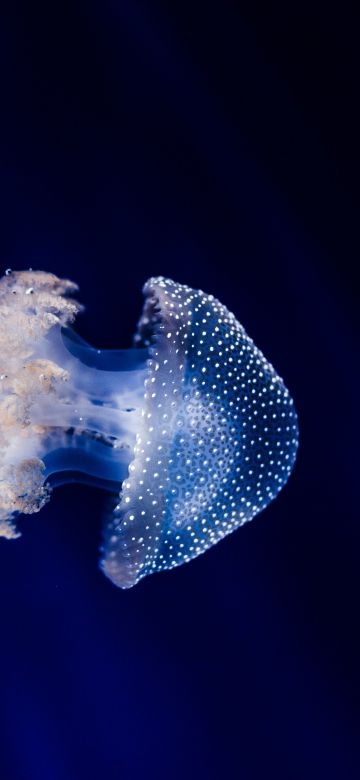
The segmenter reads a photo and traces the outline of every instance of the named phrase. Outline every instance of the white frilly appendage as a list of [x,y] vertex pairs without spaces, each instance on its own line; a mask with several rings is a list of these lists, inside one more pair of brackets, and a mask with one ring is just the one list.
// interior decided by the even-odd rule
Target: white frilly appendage
[[82,306],[67,296],[77,290],[77,285],[48,273],[30,270],[22,272],[8,272],[0,281],[0,536],[10,539],[20,535],[15,524],[16,515],[38,512],[49,499],[52,484],[66,481],[75,472],[79,481],[89,481],[105,486],[119,488],[131,459],[142,398],[147,356],[143,350],[104,352],[91,348],[71,331],[69,327]]

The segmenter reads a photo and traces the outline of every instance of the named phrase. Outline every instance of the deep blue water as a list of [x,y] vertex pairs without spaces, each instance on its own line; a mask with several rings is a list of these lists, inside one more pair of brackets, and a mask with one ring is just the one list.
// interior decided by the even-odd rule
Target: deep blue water
[[359,65],[354,20],[319,8],[260,12],[256,4],[242,14],[227,2],[210,9],[207,3],[84,2],[55,5],[46,3],[14,3],[2,15],[0,30],[1,85],[0,240],[2,269],[41,268],[78,281],[86,312],[78,317],[77,330],[90,344],[109,348],[128,347],[142,306],[141,287],[148,277],[160,274],[216,295],[235,314],[290,388],[299,414],[301,442],[296,468],[286,488],[262,515],[187,566],[146,579],[131,591],[121,592],[105,579],[98,567],[103,494],[94,488],[69,485],[58,489],[42,513],[21,520],[22,539],[0,543],[0,780],[55,780],[165,778],[309,779],[359,777],[359,601],[358,355],[355,268],[359,255],[359,165],[356,73]]

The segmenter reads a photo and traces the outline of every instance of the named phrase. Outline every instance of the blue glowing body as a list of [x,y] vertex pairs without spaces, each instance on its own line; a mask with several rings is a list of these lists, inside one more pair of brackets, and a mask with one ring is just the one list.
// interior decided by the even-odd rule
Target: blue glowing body
[[51,274],[31,271],[8,274],[0,282],[0,312],[3,324],[0,329],[6,373],[1,374],[0,409],[0,536],[17,538],[16,516],[40,511],[51,495],[51,487],[68,481],[92,482],[116,495],[114,511],[105,518],[102,569],[114,584],[127,589],[149,574],[186,563],[255,516],[276,496],[291,474],[298,444],[298,427],[293,402],[283,382],[235,318],[221,303],[211,296],[158,276],[145,284],[145,303],[132,350],[108,351],[94,350],[68,328],[81,306],[67,297],[77,286]]

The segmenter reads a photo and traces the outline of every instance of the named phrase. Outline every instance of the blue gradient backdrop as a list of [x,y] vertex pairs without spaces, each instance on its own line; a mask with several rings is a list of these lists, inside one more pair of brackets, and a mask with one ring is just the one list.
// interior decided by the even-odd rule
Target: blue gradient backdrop
[[129,592],[118,591],[101,575],[97,564],[103,494],[92,488],[68,486],[58,490],[41,514],[22,521],[23,538],[15,543],[0,543],[0,780],[135,780],[139,777],[255,780],[354,779],[359,777],[359,559],[358,394],[355,271],[359,256],[359,134],[357,76],[359,65],[355,20],[344,10],[323,15],[318,5],[261,10],[256,2],[244,13],[226,1],[222,4],[109,0],[22,4],[15,1],[2,14],[0,29],[1,94],[0,239],[2,268],[42,268],[78,281],[86,312],[78,320],[78,332],[97,347],[129,346],[142,303],[141,286],[150,275],[162,274],[212,293],[232,309],[293,392],[301,425],[301,447],[294,475],[278,499],[260,517],[191,564],[170,573],[151,577]]

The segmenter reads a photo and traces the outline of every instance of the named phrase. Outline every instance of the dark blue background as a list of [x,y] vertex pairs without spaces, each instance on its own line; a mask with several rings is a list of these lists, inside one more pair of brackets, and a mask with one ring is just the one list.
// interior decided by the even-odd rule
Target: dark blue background
[[146,2],[114,0],[14,3],[0,22],[1,105],[1,267],[45,269],[78,281],[86,311],[76,329],[97,347],[129,346],[142,303],[141,288],[147,277],[159,273],[215,294],[236,315],[285,380],[296,401],[301,427],[301,448],[293,477],[278,499],[259,518],[186,567],[149,578],[129,592],[120,592],[103,577],[97,566],[103,494],[91,488],[65,486],[40,514],[23,520],[21,541],[0,543],[0,780],[55,780],[163,778],[312,779],[359,778],[359,550],[358,401],[355,264],[359,262],[359,190],[358,49],[356,20],[345,11],[293,3],[265,11],[255,2],[243,13],[228,3]]

